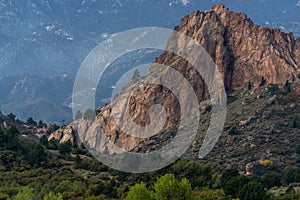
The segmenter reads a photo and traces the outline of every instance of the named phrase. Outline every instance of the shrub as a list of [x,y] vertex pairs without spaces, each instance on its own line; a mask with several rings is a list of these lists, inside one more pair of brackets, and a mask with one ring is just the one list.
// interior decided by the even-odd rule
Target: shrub
[[9,195],[0,193],[0,200],[5,200],[9,199]]
[[247,184],[243,186],[243,187],[239,192],[238,196],[240,199],[247,200],[266,200],[270,199],[263,185],[260,183],[253,181],[252,181]]
[[239,134],[239,132],[237,128],[235,127],[237,126],[233,126],[229,129],[228,134],[231,135],[235,135]]
[[296,168],[289,168],[285,170],[282,176],[281,180],[284,185],[289,185],[290,183],[299,182],[300,182],[300,170]]
[[291,127],[293,128],[297,128],[298,127],[297,118],[296,117],[294,118],[293,119],[291,123]]
[[143,183],[139,183],[141,184],[137,184],[133,187],[132,187],[128,193],[128,196],[124,199],[129,200],[135,200],[139,199],[148,200],[155,200],[154,194],[148,190],[145,184]]
[[29,161],[32,166],[36,167],[40,167],[43,161],[44,163],[47,160],[48,156],[46,149],[40,144],[36,144],[31,152],[30,151],[29,157]]
[[29,125],[36,126],[37,124],[38,123],[34,121],[32,117],[29,117],[27,120],[27,124]]
[[34,200],[35,196],[32,188],[24,187],[23,189],[22,187],[22,191],[21,189],[17,195],[16,194],[15,200]]
[[46,135],[44,135],[40,138],[39,143],[47,148],[48,148],[49,144],[48,139]]
[[12,113],[9,113],[7,116],[10,121],[15,121],[16,117],[17,116]]
[[81,110],[78,110],[75,115],[75,120],[79,120],[82,119],[83,116],[81,112],[79,111]]
[[267,189],[269,189],[273,187],[277,187],[281,186],[281,182],[280,177],[279,175],[273,172],[271,173],[267,173],[262,177],[262,181],[261,181]]
[[43,199],[44,200],[63,200],[62,196],[59,192],[56,196],[53,192],[49,192],[51,193],[46,194]]
[[188,180],[184,178],[180,181],[177,180],[173,174],[167,174],[163,176],[159,178],[158,178],[154,185],[154,189],[156,194],[157,199],[166,199],[191,200],[193,199],[191,186]]
[[173,170],[175,175],[180,178],[186,178],[190,181],[192,188],[199,187],[208,187],[212,185],[212,181],[213,171],[210,165],[204,165],[197,162],[187,161],[185,160],[181,160],[172,166],[172,170]]
[[62,155],[67,155],[71,153],[72,149],[72,143],[69,141],[65,142],[64,142],[59,145],[59,153]]
[[261,160],[261,164],[265,167],[268,168],[272,168],[273,166],[273,162],[270,160],[263,160],[262,162]]
[[276,95],[281,95],[286,94],[286,92],[282,90],[277,86],[279,85],[271,84],[268,86],[269,91],[273,94]]
[[87,109],[85,113],[84,114],[84,118],[85,120],[89,120],[93,121],[95,118],[96,112],[95,111],[91,109]]
[[225,194],[223,190],[221,189],[213,190],[209,189],[205,189],[200,192],[195,194],[196,198],[194,199],[201,200],[221,200],[225,199]]
[[238,195],[238,194],[243,187],[243,186],[248,184],[249,180],[249,178],[245,176],[241,175],[234,177],[229,179],[226,183],[223,183],[223,188],[225,192],[226,195],[230,195],[232,197],[237,197]]

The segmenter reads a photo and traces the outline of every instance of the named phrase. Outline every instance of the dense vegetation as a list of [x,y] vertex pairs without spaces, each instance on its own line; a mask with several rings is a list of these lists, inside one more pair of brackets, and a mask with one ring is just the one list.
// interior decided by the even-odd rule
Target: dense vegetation
[[[253,176],[245,176],[241,165],[227,165],[223,168],[186,160],[181,160],[161,170],[155,172],[142,174],[133,174],[118,172],[107,167],[92,157],[83,145],[77,145],[70,142],[60,143],[55,140],[48,141],[48,135],[59,127],[55,125],[46,125],[42,121],[36,122],[30,117],[26,123],[17,120],[15,115],[11,113],[6,116],[0,113],[0,200],[11,199],[33,199],[56,200],[65,199],[129,199],[151,199],[155,200],[166,199],[199,199],[208,200],[219,199],[230,200],[234,199],[247,200],[283,200],[300,199],[300,169],[298,163],[300,152],[300,146],[295,138],[283,149],[281,143],[273,145],[269,153],[274,155],[265,158],[260,162],[262,169]],[[273,117],[278,114],[277,124],[285,124],[279,120],[286,120],[287,126],[274,125],[274,130],[284,130],[286,132],[272,131],[272,136],[276,135],[276,141],[283,141],[285,136],[297,136],[300,122],[296,111],[299,107],[285,107],[299,101],[297,94],[284,92],[287,91],[271,85],[267,88],[271,94],[255,93],[246,95],[248,104],[258,95],[266,95],[260,98],[261,102],[273,100],[269,96],[278,95],[278,103],[271,106],[262,106],[264,110],[272,112]],[[249,135],[246,127],[238,126],[239,120],[234,124],[227,130],[229,136],[245,138]],[[237,151],[242,145],[236,144],[226,150],[236,155],[231,157],[241,160],[241,154]],[[297,114],[288,117],[281,117],[283,108],[292,110]],[[228,106],[233,109],[244,103],[236,100]],[[222,166],[221,160],[208,160],[207,163],[217,163]],[[258,139],[267,134],[255,129],[250,131],[260,132]],[[251,141],[261,147],[265,144],[259,141]],[[292,158],[296,160],[295,166],[291,160],[285,158]],[[255,107],[257,99],[248,109]],[[267,122],[266,118],[261,127],[265,127]],[[257,128],[260,122],[255,122]],[[257,150],[263,152],[263,147]],[[258,154],[254,150],[252,154]],[[285,168],[281,166],[290,166]]]
[[181,160],[159,171],[145,174],[131,174],[119,172],[108,168],[96,160],[92,158],[83,145],[80,146],[74,145],[70,142],[60,144],[54,140],[48,141],[46,136],[41,137],[38,142],[22,135],[21,137],[19,130],[14,126],[7,128],[1,127],[0,132],[0,199],[43,199],[47,200],[64,199],[173,199],[232,199],[255,200],[274,199],[278,200],[283,199],[300,199],[300,194],[299,189],[295,183],[300,182],[300,169],[296,168],[288,168],[281,172],[266,171],[262,176],[249,176],[241,175],[237,169],[229,169],[221,171],[213,169],[210,165],[204,165],[196,162]]

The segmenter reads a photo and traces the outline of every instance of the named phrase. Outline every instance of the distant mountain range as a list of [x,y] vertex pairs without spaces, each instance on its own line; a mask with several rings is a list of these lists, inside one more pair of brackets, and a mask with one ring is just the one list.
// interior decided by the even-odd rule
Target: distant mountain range
[[[58,122],[62,120],[71,121],[71,112],[70,108],[72,88],[75,75],[82,61],[95,46],[114,33],[137,27],[154,26],[169,28],[173,28],[183,16],[196,10],[207,10],[215,4],[221,2],[234,11],[246,13],[254,22],[264,26],[278,27],[287,32],[294,32],[295,36],[300,36],[299,18],[300,14],[300,2],[296,0],[285,1],[279,0],[256,0],[250,1],[244,0],[240,1],[226,0],[199,1],[193,0],[164,0],[160,1],[140,0],[82,0],[78,1],[68,0],[27,0],[23,1],[11,0],[0,0],[0,109],[5,113],[14,112],[18,118],[25,119],[32,117],[50,122]],[[111,82],[104,87],[105,93],[98,98],[106,99],[110,97],[110,87],[115,83]],[[117,76],[113,73],[107,72],[112,75],[106,78],[117,80]],[[147,56],[147,61],[154,59],[158,54],[151,54],[152,56]]]

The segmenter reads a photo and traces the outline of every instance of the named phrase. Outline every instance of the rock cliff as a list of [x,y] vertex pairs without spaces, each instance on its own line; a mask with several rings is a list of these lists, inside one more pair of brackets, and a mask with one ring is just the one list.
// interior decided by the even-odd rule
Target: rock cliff
[[[175,27],[176,31],[183,33],[196,40],[203,46],[212,58],[222,75],[227,94],[246,87],[250,81],[253,87],[261,85],[263,79],[263,84],[284,84],[287,80],[294,82],[300,72],[300,37],[296,41],[292,33],[284,33],[279,29],[267,28],[256,25],[243,13],[236,13],[229,10],[222,5],[216,5],[210,10],[202,12],[198,11],[190,14],[186,16],[181,20],[180,25]],[[148,109],[155,104],[161,104],[166,110],[167,119],[163,131],[172,128],[176,125],[180,117],[180,106],[176,97],[172,94],[170,90],[159,85],[148,84],[141,87],[133,93],[130,99],[126,100],[122,97],[126,96],[126,87],[123,91],[117,98],[124,106],[128,106],[131,116],[137,124],[144,125],[149,123]],[[181,57],[169,52],[165,52],[155,60],[150,70],[150,74],[160,63],[172,67],[178,71],[189,81],[195,92],[198,98],[199,103],[210,98],[207,88],[203,79],[189,63]],[[120,130],[111,114],[111,105],[109,104],[99,110],[97,120],[110,141],[119,147],[128,150],[132,150],[140,144],[143,140],[129,135]],[[62,130],[58,130],[49,137],[64,141],[68,138],[73,141],[81,142],[82,140],[72,138],[77,135],[76,128],[76,124],[73,123]],[[88,141],[91,146],[95,146],[98,143],[92,139]],[[85,138],[92,136],[94,131],[90,129]],[[183,41],[176,41],[182,45]]]

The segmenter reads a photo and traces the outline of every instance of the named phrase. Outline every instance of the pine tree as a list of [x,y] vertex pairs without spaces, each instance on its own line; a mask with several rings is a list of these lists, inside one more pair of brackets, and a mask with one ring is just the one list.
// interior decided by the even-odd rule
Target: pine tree
[[83,116],[80,110],[79,109],[76,113],[75,117],[75,121],[76,120],[82,119]]
[[288,80],[287,81],[286,79],[285,88],[287,92],[291,92],[291,85]]
[[94,120],[95,119],[95,115],[96,115],[95,111],[94,111],[91,109],[87,109],[84,115],[84,119],[87,120]]
[[30,125],[35,126],[38,124],[32,119],[34,118],[30,117],[27,119],[27,124]]
[[138,69],[135,69],[133,73],[132,80],[134,80],[140,77],[141,77]]
[[266,80],[263,75],[261,78],[261,81],[260,86],[264,86],[266,82]]
[[252,85],[249,79],[248,84],[248,90],[251,90],[252,89]]

